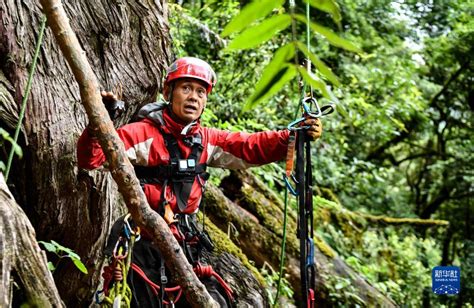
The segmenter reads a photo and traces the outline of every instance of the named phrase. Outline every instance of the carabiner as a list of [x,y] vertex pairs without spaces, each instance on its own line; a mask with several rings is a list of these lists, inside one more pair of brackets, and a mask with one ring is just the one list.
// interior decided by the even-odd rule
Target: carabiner
[[[304,111],[305,114],[313,118],[319,118],[324,117],[334,112],[335,106],[335,105],[331,103],[332,104],[325,105],[320,108],[319,105],[314,97],[307,97],[302,100],[302,104]],[[315,112],[312,110],[311,105],[315,106],[316,110]]]
[[308,238],[307,241],[307,245],[308,253],[307,257],[306,264],[307,267],[315,265],[314,264],[314,242],[312,238]]
[[[121,236],[120,236],[116,243],[116,244],[113,251],[113,257],[116,259],[121,260],[126,258],[128,254],[128,241],[124,240],[125,239]],[[123,247],[125,251],[123,252],[121,248]],[[124,242],[123,246],[119,245]]]
[[140,233],[140,227],[136,226],[135,230],[131,228],[129,221],[131,214],[129,213],[125,216],[124,220],[125,228],[124,228],[127,238],[130,239],[131,235],[135,235],[136,237],[136,241],[138,241],[139,240],[141,236]]
[[[287,175],[285,173],[283,177],[283,178],[288,189],[290,193],[294,196],[298,196],[298,192],[294,189],[288,179]],[[298,182],[296,181],[295,180],[293,174],[292,177],[295,182]]]
[[287,127],[288,130],[291,131],[295,131],[303,129],[306,129],[310,127],[308,126],[296,126],[305,120],[305,118],[303,117],[300,118],[290,123]]

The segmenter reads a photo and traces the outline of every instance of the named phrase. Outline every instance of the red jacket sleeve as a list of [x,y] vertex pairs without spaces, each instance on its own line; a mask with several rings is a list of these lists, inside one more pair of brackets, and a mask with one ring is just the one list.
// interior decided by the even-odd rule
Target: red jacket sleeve
[[[157,128],[147,122],[143,121],[141,122],[136,122],[123,126],[117,130],[117,134],[124,144],[127,156],[132,164],[147,166],[150,162],[150,154],[153,150],[153,141],[159,143],[162,138]],[[101,147],[97,139],[91,136],[90,132],[86,128],[78,140],[77,151],[78,163],[79,167],[87,169],[94,169],[99,167],[104,163],[106,159]],[[156,148],[160,148],[155,145]]]
[[86,169],[94,169],[100,167],[104,163],[106,159],[101,147],[96,137],[92,137],[87,127],[83,132],[78,141],[77,145],[77,149],[78,167]]
[[209,129],[210,137],[208,147],[208,165],[214,167],[218,167],[234,169],[240,169],[274,162],[282,159],[286,156],[289,134],[288,130],[276,131],[267,131],[254,133],[234,132],[230,132],[214,129]]

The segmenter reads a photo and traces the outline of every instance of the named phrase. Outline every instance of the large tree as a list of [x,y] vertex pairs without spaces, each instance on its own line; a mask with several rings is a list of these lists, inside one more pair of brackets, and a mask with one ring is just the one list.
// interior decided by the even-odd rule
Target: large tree
[[[13,164],[10,174],[9,182],[17,200],[27,214],[36,230],[38,240],[55,240],[60,243],[65,243],[79,254],[89,269],[89,275],[85,276],[72,266],[61,262],[54,275],[59,291],[68,306],[90,299],[99,277],[104,242],[111,224],[123,210],[113,181],[108,173],[99,171],[87,172],[76,167],[75,143],[88,121],[81,103],[78,87],[51,33],[48,29],[45,34],[29,100],[28,100],[19,143],[24,147],[24,159]],[[132,1],[128,2],[68,1],[63,4],[72,25],[103,89],[111,89],[123,84],[123,99],[130,105],[124,119],[129,118],[139,106],[154,99],[159,89],[163,71],[170,59],[166,2]],[[0,115],[1,127],[13,130],[20,108],[39,30],[39,23],[42,13],[38,3],[32,2],[27,6],[14,1],[3,1],[0,5],[0,13],[2,20],[0,27],[0,64],[1,96]]]

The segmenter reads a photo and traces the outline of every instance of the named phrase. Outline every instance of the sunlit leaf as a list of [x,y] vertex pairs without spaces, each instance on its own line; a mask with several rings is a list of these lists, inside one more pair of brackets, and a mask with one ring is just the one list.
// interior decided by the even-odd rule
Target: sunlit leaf
[[56,247],[57,251],[63,251],[67,253],[67,254],[74,253],[70,248],[65,247],[58,243],[53,240],[51,240],[51,243]]
[[222,37],[228,36],[230,34],[241,30],[248,26],[253,22],[258,19],[264,17],[270,13],[274,9],[280,6],[284,3],[284,0],[263,0],[261,1],[255,0],[243,8],[238,15],[237,15],[226,25],[221,34]]
[[298,66],[298,70],[303,78],[305,82],[312,86],[312,87],[317,89],[320,90],[324,97],[331,99],[331,97],[329,93],[326,85],[323,80],[319,79],[318,77],[313,74],[308,72],[304,67]]
[[2,135],[2,138],[10,143],[11,143],[14,153],[20,158],[22,157],[23,153],[21,147],[13,140],[15,139],[11,137],[7,131],[2,128],[0,128],[0,135]]
[[305,54],[307,58],[309,58],[323,76],[327,78],[332,83],[337,86],[340,86],[340,83],[336,76],[328,66],[315,55],[312,53],[310,51],[303,43],[299,42],[296,43],[299,49]]
[[[295,53],[295,49],[294,44],[290,43],[279,48],[275,53],[272,59],[268,65],[263,69],[262,76],[256,86],[254,94],[251,97],[248,102],[255,100],[259,100],[259,97],[263,97],[273,84],[275,78],[282,70],[288,61],[294,58]],[[247,103],[244,107],[244,110],[246,110]]]
[[270,39],[278,32],[286,28],[290,25],[291,21],[291,17],[286,14],[281,14],[269,18],[254,26],[247,29],[231,41],[228,46],[229,49],[247,49],[255,47],[264,42]]
[[56,253],[57,249],[56,248],[54,244],[53,246],[53,244],[42,241],[38,241],[38,243],[42,244],[47,251],[51,252]]
[[48,268],[52,273],[55,269],[55,267],[51,261],[48,261],[47,266]]
[[[333,45],[353,52],[362,53],[362,50],[356,46],[351,42],[339,36],[330,29],[316,23],[310,22],[310,26],[313,31],[317,32],[322,35]],[[307,22],[305,17],[301,15],[294,15],[295,18],[300,21],[305,23]]]
[[247,101],[244,106],[243,110],[246,111],[251,109],[264,100],[272,96],[282,89],[285,84],[294,78],[297,73],[296,69],[291,65],[286,65],[281,68],[275,76],[262,88],[254,93]]
[[268,65],[263,69],[262,75],[258,83],[257,83],[255,92],[259,92],[269,84],[274,76],[279,72],[284,65],[294,57],[295,53],[295,49],[294,44],[290,43],[279,48],[275,53],[272,59]]
[[84,264],[78,259],[73,258],[72,260],[75,265],[79,270],[85,274],[88,274],[88,271]]
[[309,4],[314,7],[322,11],[329,13],[334,21],[340,26],[341,16],[339,6],[336,1],[332,0],[308,0]]

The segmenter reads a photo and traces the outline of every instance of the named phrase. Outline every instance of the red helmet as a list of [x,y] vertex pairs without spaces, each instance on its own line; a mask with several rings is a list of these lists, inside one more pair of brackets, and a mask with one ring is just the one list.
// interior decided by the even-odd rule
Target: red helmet
[[173,62],[167,70],[167,74],[164,85],[165,87],[171,83],[174,80],[187,77],[196,79],[204,81],[207,85],[207,94],[211,93],[213,86],[217,83],[216,75],[210,65],[206,62],[200,59],[193,57],[182,57]]

